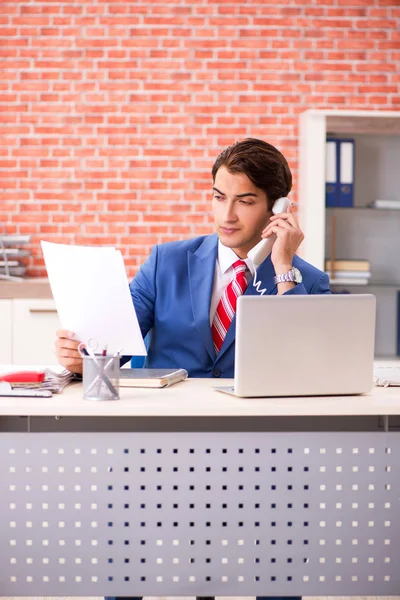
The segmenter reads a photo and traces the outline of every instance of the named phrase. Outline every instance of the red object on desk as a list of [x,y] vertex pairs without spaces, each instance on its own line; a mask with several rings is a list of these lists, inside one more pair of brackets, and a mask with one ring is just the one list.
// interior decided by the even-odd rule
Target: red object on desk
[[45,372],[27,371],[20,371],[16,372],[11,372],[6,374],[0,375],[0,381],[5,381],[11,384],[26,383],[43,383],[45,376]]

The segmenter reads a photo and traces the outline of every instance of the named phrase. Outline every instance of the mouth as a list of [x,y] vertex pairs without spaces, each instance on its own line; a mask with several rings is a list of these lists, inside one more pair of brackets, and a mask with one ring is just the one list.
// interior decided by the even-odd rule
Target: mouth
[[231,235],[240,230],[236,228],[234,228],[220,227],[220,231],[227,235]]

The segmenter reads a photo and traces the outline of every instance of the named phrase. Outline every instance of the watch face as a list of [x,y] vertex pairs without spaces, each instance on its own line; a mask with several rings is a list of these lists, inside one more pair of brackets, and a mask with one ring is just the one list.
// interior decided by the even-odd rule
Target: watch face
[[301,283],[302,281],[302,276],[300,271],[295,267],[293,269],[294,277],[294,281],[297,283]]

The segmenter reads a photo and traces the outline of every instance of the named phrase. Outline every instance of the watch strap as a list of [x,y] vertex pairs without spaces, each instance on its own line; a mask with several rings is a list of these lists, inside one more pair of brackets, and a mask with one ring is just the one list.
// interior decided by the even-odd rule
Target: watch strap
[[292,270],[288,271],[288,272],[276,275],[274,278],[274,283],[276,284],[284,282],[294,282],[294,276]]
[[300,272],[294,267],[292,267],[289,271],[274,276],[274,283],[276,284],[284,282],[287,282],[300,283],[302,279],[301,276]]

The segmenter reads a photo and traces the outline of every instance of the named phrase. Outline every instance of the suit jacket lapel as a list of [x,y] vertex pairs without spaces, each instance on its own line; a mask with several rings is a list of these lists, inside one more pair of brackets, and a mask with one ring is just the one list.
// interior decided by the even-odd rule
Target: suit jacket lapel
[[188,252],[188,266],[190,297],[195,324],[205,347],[213,362],[216,356],[212,338],[210,322],[210,307],[218,245],[218,239],[215,234],[206,237],[201,245],[195,253]]
[[[261,264],[257,271],[257,275],[256,282],[260,281],[259,290],[266,288],[265,294],[270,295],[276,293],[276,285],[273,280],[275,272],[269,255],[266,260]],[[236,314],[235,314],[219,353],[218,355],[218,359],[222,356],[235,340],[236,320]],[[253,283],[253,277],[248,285],[244,295],[260,295]]]

